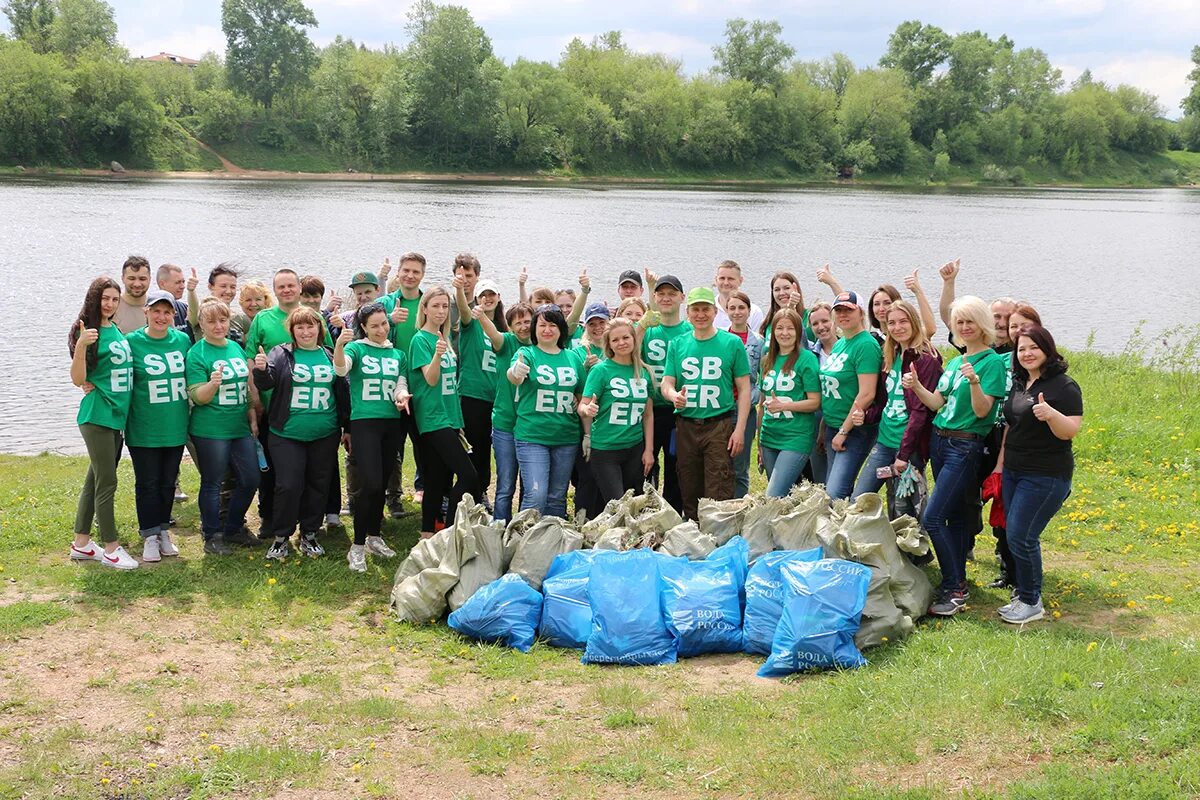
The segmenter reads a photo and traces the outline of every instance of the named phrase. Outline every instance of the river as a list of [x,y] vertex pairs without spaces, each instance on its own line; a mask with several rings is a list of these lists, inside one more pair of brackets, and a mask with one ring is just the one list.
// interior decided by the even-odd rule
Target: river
[[515,296],[517,270],[527,263],[531,285],[570,286],[586,265],[599,297],[613,299],[617,274],[626,267],[678,274],[687,288],[710,280],[717,262],[730,257],[743,265],[746,292],[765,308],[770,274],[782,268],[799,274],[807,303],[830,295],[813,275],[826,262],[845,286],[866,291],[882,282],[898,284],[916,266],[935,307],[941,284],[936,268],[949,259],[962,258],[959,292],[1029,300],[1065,345],[1119,351],[1142,318],[1151,331],[1200,320],[1200,190],[1037,190],[920,192],[843,188],[783,190],[439,183],[278,182],[215,180],[58,180],[15,178],[0,180],[0,341],[4,378],[0,391],[0,452],[82,451],[74,419],[80,392],[70,384],[64,335],[92,278],[104,272],[119,278],[120,263],[131,253],[199,269],[202,276],[219,261],[239,261],[248,277],[264,277],[281,265],[321,275],[328,286],[343,287],[351,274],[413,249],[429,257],[428,283],[446,280],[455,253],[473,251],[507,298]]

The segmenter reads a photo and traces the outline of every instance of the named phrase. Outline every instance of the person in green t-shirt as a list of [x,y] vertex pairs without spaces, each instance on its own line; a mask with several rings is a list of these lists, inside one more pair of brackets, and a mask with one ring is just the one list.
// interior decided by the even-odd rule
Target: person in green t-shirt
[[759,413],[760,437],[758,453],[760,465],[764,467],[768,477],[767,497],[785,497],[799,479],[815,443],[817,431],[816,411],[820,408],[819,364],[816,355],[802,345],[803,318],[793,309],[785,306],[773,311],[770,342],[762,363],[760,389],[763,400]]
[[585,370],[589,370],[602,360],[605,356],[604,337],[609,325],[611,314],[607,305],[601,302],[589,304],[584,311],[583,320],[583,335],[574,347],[579,349],[584,359]]
[[802,336],[800,344],[802,349],[808,349],[817,339],[809,323],[809,310],[806,306],[799,281],[795,274],[787,271],[779,271],[772,276],[770,284],[771,303],[758,331],[769,345],[771,338],[770,334],[774,317],[782,308],[790,308],[802,316]]
[[654,407],[654,451],[656,460],[649,477],[652,484],[658,486],[659,453],[662,460],[662,476],[661,489],[664,500],[678,512],[682,512],[682,498],[679,488],[673,442],[675,427],[675,416],[673,406],[663,399],[660,390],[669,344],[675,338],[691,331],[691,324],[679,316],[684,297],[682,284],[676,276],[665,274],[650,284],[653,288],[651,299],[653,310],[647,313],[639,325],[641,357],[651,375],[651,400]]
[[[417,330],[417,314],[422,295],[421,285],[426,273],[426,259],[421,253],[409,252],[400,256],[395,276],[390,283],[386,279],[391,270],[390,260],[385,259],[384,267],[380,272],[380,281],[393,290],[380,296],[379,301],[389,315],[390,327],[389,337],[396,349],[408,356],[412,339]],[[412,446],[415,466],[414,483],[414,500],[420,504],[423,497],[423,483],[421,453],[416,425],[409,425],[406,435]],[[397,473],[402,472],[404,450],[403,443],[398,458]]]
[[[422,538],[428,538],[443,527],[452,523],[462,497],[466,494],[478,499],[482,497],[481,487],[462,432],[463,422],[457,372],[457,359],[449,341],[450,294],[444,287],[435,287],[422,295],[417,314],[417,330],[409,348],[410,388],[418,432],[425,489],[422,501]],[[442,499],[449,497],[449,519],[442,519]]]
[[[491,482],[492,447],[492,417],[501,370],[493,340],[482,322],[485,318],[491,330],[501,333],[507,331],[504,308],[497,285],[489,279],[480,280],[472,287],[478,301],[473,308],[465,291],[470,274],[468,268],[456,266],[456,275],[453,280],[458,318],[459,386],[464,433],[471,448],[471,457],[483,494],[478,500],[490,509],[491,505],[486,495]],[[480,315],[477,320],[476,309]]]
[[[231,313],[225,303],[214,300],[202,304],[198,319],[203,337],[189,349],[186,361],[186,374],[189,396],[193,403],[189,429],[198,459],[201,484],[198,498],[205,553],[228,556],[232,551],[225,539],[240,534],[246,511],[261,481],[255,439],[258,433],[258,417],[253,408],[253,388],[249,383],[250,370],[242,348],[227,338]],[[224,525],[221,521],[220,504],[221,487],[225,477],[231,471],[235,484],[229,498]]]
[[[239,274],[232,262],[219,264],[211,270],[207,278],[209,296],[222,301],[231,308],[231,323],[228,338],[243,345],[253,317],[260,309],[271,305],[271,297],[265,286],[255,280],[243,287],[239,298],[238,281]],[[202,336],[199,326],[198,317],[201,302],[196,293],[199,282],[197,271],[193,266],[186,281],[188,330],[193,342]],[[232,311],[235,301],[238,301],[241,311],[236,313]]]
[[126,427],[126,437],[135,473],[135,502],[143,544],[142,561],[157,562],[164,556],[179,555],[169,531],[180,464],[189,429],[190,407],[187,391],[186,357],[191,345],[190,336],[174,327],[175,307],[170,292],[154,289],[147,293],[146,326],[127,336],[133,363],[133,395]]
[[928,459],[932,414],[911,390],[905,390],[901,380],[904,373],[915,368],[922,383],[937,384],[942,372],[941,357],[929,339],[917,309],[906,300],[894,300],[884,314],[883,324],[887,332],[883,350],[883,364],[881,376],[885,386],[884,402],[880,414],[878,437],[858,477],[850,499],[855,499],[863,494],[878,492],[886,482],[888,486],[889,515],[893,520],[902,514],[917,511],[903,500],[895,497],[893,480],[903,474],[910,464],[916,473],[922,473]]
[[653,441],[654,430],[653,405],[649,397],[650,375],[641,360],[634,322],[619,317],[611,322],[606,333],[605,358],[588,372],[579,409],[584,431],[583,454],[597,488],[599,509],[629,490],[639,491],[654,462]]
[[[72,382],[84,391],[76,418],[89,455],[89,468],[79,497],[74,527],[75,535],[69,554],[73,560],[97,560],[106,566],[121,569],[134,569],[139,565],[120,544],[115,520],[114,499],[117,486],[117,467],[123,442],[122,435],[132,395],[132,361],[128,344],[113,319],[122,300],[121,286],[110,277],[102,276],[92,281],[68,341],[72,359],[70,373]],[[95,545],[91,537],[93,522],[98,526],[104,546]]]
[[267,414],[269,449],[273,454],[275,471],[272,525],[273,542],[265,557],[282,561],[290,555],[289,540],[299,523],[300,533],[299,552],[312,558],[325,554],[317,538],[328,504],[331,484],[338,469],[337,453],[339,442],[350,448],[349,426],[350,400],[346,379],[335,374],[332,351],[321,344],[328,331],[320,311],[302,305],[289,313],[285,325],[291,341],[274,347],[268,354],[261,351],[254,358],[253,382],[260,392],[272,392]]
[[[496,520],[507,522],[512,518],[512,505],[519,470],[514,433],[516,419],[515,404],[516,387],[503,377],[497,381],[491,420],[491,440],[496,466],[496,485],[493,515]],[[503,318],[508,330],[502,332],[478,306],[472,311],[475,319],[491,342],[492,350],[496,357],[496,368],[501,376],[505,375],[517,351],[530,343],[530,333],[533,310],[527,303],[520,302],[506,310]]]
[[[833,303],[834,317],[843,334],[820,369],[824,439],[827,460],[826,491],[832,499],[844,499],[850,496],[857,476],[875,440],[878,424],[866,421],[866,413],[875,401],[882,361],[880,345],[865,327],[865,313],[856,292],[840,292]],[[850,414],[854,409],[863,413],[863,423],[856,426]]]
[[954,616],[966,603],[966,557],[969,533],[969,518],[978,496],[978,470],[985,438],[994,424],[1000,405],[1004,398],[1007,377],[1003,357],[990,348],[995,336],[994,324],[987,305],[979,297],[963,296],[954,301],[950,314],[956,340],[965,347],[965,354],[951,360],[933,391],[924,386],[913,368],[902,376],[902,386],[913,391],[923,404],[936,413],[931,449],[931,459],[935,484],[924,511],[923,526],[930,534],[942,575],[938,598],[928,611],[935,616]]
[[739,337],[714,327],[717,309],[715,293],[709,287],[696,287],[687,294],[688,318],[693,330],[674,339],[669,346],[661,390],[662,397],[674,406],[676,417],[676,462],[685,518],[696,520],[699,498],[704,497],[719,500],[732,498],[735,486],[732,461],[744,447],[751,397],[748,356]]
[[382,539],[381,532],[386,487],[396,464],[397,453],[404,440],[405,430],[412,422],[409,405],[407,355],[394,348],[390,340],[388,314],[379,302],[368,302],[353,313],[353,323],[344,327],[334,349],[333,359],[336,375],[348,377],[351,403],[350,428],[355,467],[358,477],[357,496],[354,500],[354,542],[347,556],[350,569],[357,572],[366,572],[366,552],[389,559],[396,554]]
[[577,350],[567,349],[569,334],[566,320],[557,306],[544,305],[536,309],[533,320],[534,344],[520,349],[506,374],[509,381],[516,387],[516,420],[514,432],[523,490],[521,509],[533,508],[545,515],[566,518],[566,496],[582,436],[576,401],[583,389],[584,370],[582,354]]

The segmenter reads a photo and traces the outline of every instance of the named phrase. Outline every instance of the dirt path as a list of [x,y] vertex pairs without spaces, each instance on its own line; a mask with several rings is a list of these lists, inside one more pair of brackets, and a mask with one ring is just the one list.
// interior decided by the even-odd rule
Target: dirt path
[[206,143],[193,136],[192,140],[200,147],[214,156],[221,162],[223,171],[232,175],[247,174],[248,170],[242,168],[227,159],[213,148]]

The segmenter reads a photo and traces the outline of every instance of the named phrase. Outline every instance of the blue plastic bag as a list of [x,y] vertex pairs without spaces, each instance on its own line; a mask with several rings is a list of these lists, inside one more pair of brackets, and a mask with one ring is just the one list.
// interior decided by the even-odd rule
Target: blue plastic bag
[[592,612],[592,627],[582,659],[585,664],[651,665],[673,663],[677,660],[677,641],[667,627],[662,610],[659,570],[660,561],[688,561],[685,557],[672,558],[644,549],[616,553],[610,557],[597,559],[592,566],[587,592]]
[[603,550],[576,550],[556,556],[542,585],[544,604],[539,632],[539,636],[555,647],[583,649],[592,630],[592,611],[588,599],[588,585],[593,563],[598,559],[618,555],[617,551]]
[[735,535],[724,544],[712,551],[704,560],[711,561],[728,560],[735,568],[737,573],[739,598],[741,607],[744,611],[745,605],[745,584],[749,568],[749,545],[744,538],[739,535]]
[[692,657],[708,653],[723,653],[740,652],[743,648],[742,609],[739,591],[742,585],[742,575],[734,558],[723,558],[715,560],[660,562],[661,587],[666,626],[678,640],[678,657]]
[[814,562],[822,558],[822,549],[818,547],[803,551],[773,551],[760,556],[750,568],[746,579],[744,625],[745,652],[764,655],[770,654],[776,630],[783,608],[784,588],[780,570],[784,564],[797,561]]
[[448,621],[450,627],[466,636],[484,641],[501,643],[527,653],[532,646],[541,616],[543,603],[542,595],[517,574],[508,574],[480,588],[457,610],[450,614]]
[[803,670],[859,667],[867,663],[857,648],[854,639],[858,630],[871,576],[871,568],[864,565],[838,559],[823,559],[812,563],[800,562],[784,564],[781,574],[785,588],[783,610],[768,659],[757,673],[761,677],[779,677]]

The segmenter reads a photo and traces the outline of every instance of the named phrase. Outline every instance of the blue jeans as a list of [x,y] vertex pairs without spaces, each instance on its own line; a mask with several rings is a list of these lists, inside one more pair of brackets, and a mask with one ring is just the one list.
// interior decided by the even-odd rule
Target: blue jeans
[[757,430],[757,407],[751,405],[745,431],[743,451],[733,460],[733,467],[735,475],[735,481],[734,498],[743,498],[749,493],[751,454],[752,446]]
[[934,430],[931,441],[931,461],[935,485],[927,503],[922,524],[930,535],[942,574],[940,589],[943,593],[959,589],[966,584],[966,554],[969,548],[969,519],[978,502],[979,494],[978,468],[984,445],[983,439],[966,439],[943,437]]
[[799,480],[805,465],[809,459],[809,453],[796,451],[778,450],[765,446],[760,443],[759,448],[768,477],[766,497],[785,497]]
[[1007,523],[1006,527],[1008,547],[1016,569],[1015,580],[1020,600],[1031,605],[1036,604],[1040,599],[1043,575],[1040,542],[1040,535],[1071,493],[1071,480],[1064,477],[1015,472],[1004,468],[1003,473],[1003,499]]
[[840,452],[832,450],[832,441],[837,432],[836,428],[826,426],[825,431],[825,444],[828,469],[826,480],[826,491],[831,499],[849,499],[857,476],[877,436],[879,425],[864,425],[852,428],[844,443],[845,449]]
[[859,474],[850,499],[857,499],[860,495],[878,492],[886,480],[876,476],[877,469],[884,467],[891,467],[895,460],[898,450],[876,442],[872,448]]
[[514,434],[493,428],[491,434],[493,452],[495,461],[496,483],[494,506],[494,519],[506,522],[511,520],[512,514],[513,498],[515,493],[518,473],[518,462]]
[[551,446],[516,440],[515,445],[523,489],[520,509],[535,508],[543,515],[560,517],[565,519],[567,515],[566,496],[579,447],[575,444]]
[[[198,457],[201,481],[198,499],[203,535],[206,540],[219,533],[236,533],[244,525],[246,512],[260,483],[260,475],[255,439],[250,436],[230,440],[214,439],[193,436],[192,440]],[[229,499],[224,532],[220,523],[220,500],[221,486],[227,472],[232,472],[236,482]]]

